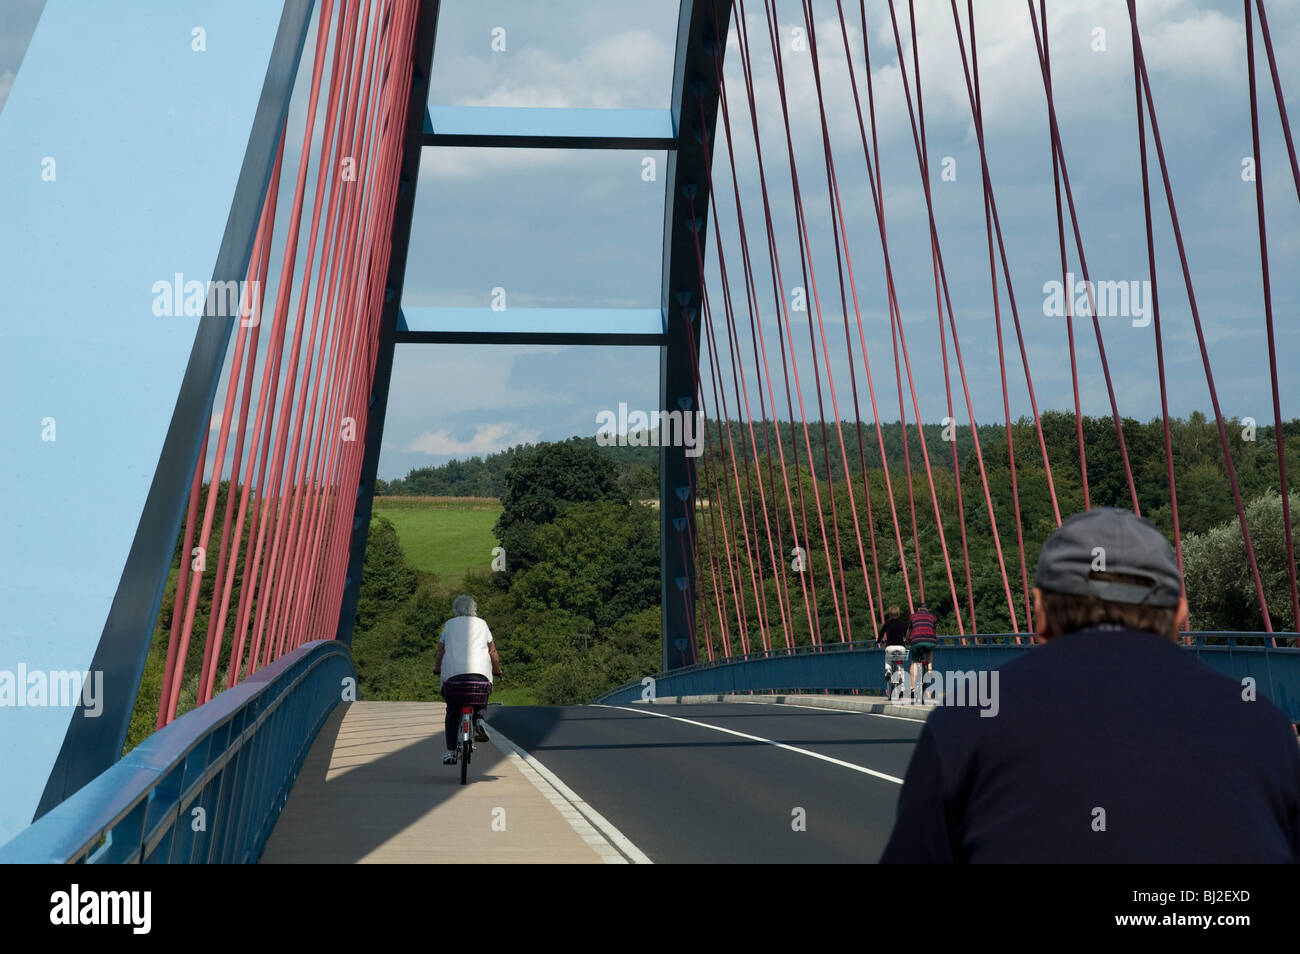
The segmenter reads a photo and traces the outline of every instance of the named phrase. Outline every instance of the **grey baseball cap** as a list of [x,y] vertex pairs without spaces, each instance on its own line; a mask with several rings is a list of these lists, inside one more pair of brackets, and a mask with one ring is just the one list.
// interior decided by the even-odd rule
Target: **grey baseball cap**
[[[1096,508],[1071,517],[1045,542],[1036,567],[1035,584],[1044,590],[1064,594],[1096,597],[1105,601],[1159,607],[1177,607],[1182,591],[1182,580],[1173,548],[1161,532],[1147,520],[1131,512],[1114,508]],[[1093,579],[1093,573],[1098,571],[1144,578],[1151,581],[1148,585]]]

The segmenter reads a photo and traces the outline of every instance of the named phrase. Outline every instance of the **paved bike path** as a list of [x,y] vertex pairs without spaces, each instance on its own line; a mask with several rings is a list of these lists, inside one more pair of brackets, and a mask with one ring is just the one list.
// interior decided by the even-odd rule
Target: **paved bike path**
[[490,743],[478,743],[470,768],[470,785],[459,785],[459,766],[442,766],[444,705],[438,703],[358,702],[339,707],[316,738],[264,851],[261,863],[482,863],[491,862],[600,863],[604,860],[623,860],[580,819],[586,838],[569,822],[567,805],[539,791],[516,756],[507,756]]

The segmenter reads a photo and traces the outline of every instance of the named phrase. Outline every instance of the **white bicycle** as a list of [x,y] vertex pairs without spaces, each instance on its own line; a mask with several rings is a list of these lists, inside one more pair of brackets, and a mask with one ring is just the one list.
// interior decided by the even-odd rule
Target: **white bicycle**
[[905,692],[906,680],[906,662],[908,655],[908,647],[901,645],[890,645],[885,647],[885,672],[887,683],[890,687],[889,694],[891,701],[898,701]]

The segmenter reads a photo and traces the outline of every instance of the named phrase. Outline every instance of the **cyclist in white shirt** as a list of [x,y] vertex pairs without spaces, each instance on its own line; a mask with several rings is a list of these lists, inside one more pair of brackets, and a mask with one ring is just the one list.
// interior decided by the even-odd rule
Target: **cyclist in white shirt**
[[481,743],[489,740],[480,722],[494,675],[500,677],[502,670],[491,631],[485,621],[478,617],[476,602],[468,595],[460,594],[453,603],[453,617],[445,623],[440,636],[434,672],[441,677],[442,694],[446,704],[445,727],[447,750],[443,758],[443,764],[455,764],[458,757],[456,738],[462,705],[472,705],[474,709],[475,739]]

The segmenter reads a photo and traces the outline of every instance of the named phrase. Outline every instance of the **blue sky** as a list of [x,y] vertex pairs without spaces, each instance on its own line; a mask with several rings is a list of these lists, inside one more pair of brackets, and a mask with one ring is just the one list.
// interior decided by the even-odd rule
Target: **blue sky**
[[[641,181],[643,152],[425,149],[404,298],[409,304],[486,305],[493,287],[507,288],[510,306],[645,307],[659,304],[664,183]],[[1271,420],[1253,185],[1241,180],[1241,160],[1251,153],[1241,4],[1199,0],[1141,0],[1138,16],[1197,296],[1225,415]],[[593,432],[599,410],[656,406],[657,349],[402,345],[396,358],[379,475],[532,441]],[[603,3],[444,2],[430,100],[441,104],[661,108],[669,102],[677,3],[672,0],[620,0]],[[989,160],[1040,408],[1071,407],[1063,321],[1043,315],[1043,283],[1060,277],[1044,97],[1024,2],[981,0],[976,11]],[[1123,0],[1049,3],[1056,101],[1089,265],[1095,280],[1148,280],[1127,17]],[[977,149],[948,2],[920,0],[918,34],[937,219],[978,421],[997,422],[1002,412]],[[872,1],[867,10],[891,251],[922,416],[937,422],[945,413],[925,212],[886,5]],[[831,134],[864,325],[883,420],[898,419],[881,257],[833,1],[814,4]],[[803,26],[799,4],[782,0],[778,16],[799,172],[841,414],[852,409],[810,57],[793,49],[793,28]],[[1300,208],[1286,163],[1271,86],[1261,71],[1262,145],[1284,416],[1300,414],[1295,373],[1300,288]],[[1161,188],[1153,178],[1158,269],[1173,414],[1210,407]],[[786,293],[800,280],[788,164],[761,4],[748,2],[760,119]],[[761,207],[733,28],[725,72],[732,102],[741,195],[759,282],[762,327],[775,362],[777,318],[768,281]],[[1159,413],[1152,329],[1111,317],[1101,322],[1122,413],[1144,419]],[[1300,114],[1300,5],[1274,2],[1268,6],[1283,86],[1293,118]],[[0,15],[0,97],[6,91],[40,2],[6,0]],[[1090,323],[1077,322],[1084,411],[1109,413]],[[721,233],[734,283],[741,269],[730,177],[720,160],[715,169]],[[811,413],[815,413],[806,315],[795,314],[798,360]],[[1009,336],[1008,367],[1013,415],[1029,411],[1023,375]],[[721,317],[721,290],[709,237],[710,291]],[[849,32],[859,84],[863,84],[860,26]],[[956,160],[956,182],[939,181],[943,158]],[[506,50],[491,49],[493,28],[505,28]],[[300,96],[292,109],[300,135],[304,112]],[[1014,334],[1003,288],[1004,334]],[[1105,30],[1106,50],[1093,50],[1097,28]],[[956,420],[968,420],[958,392]]]

